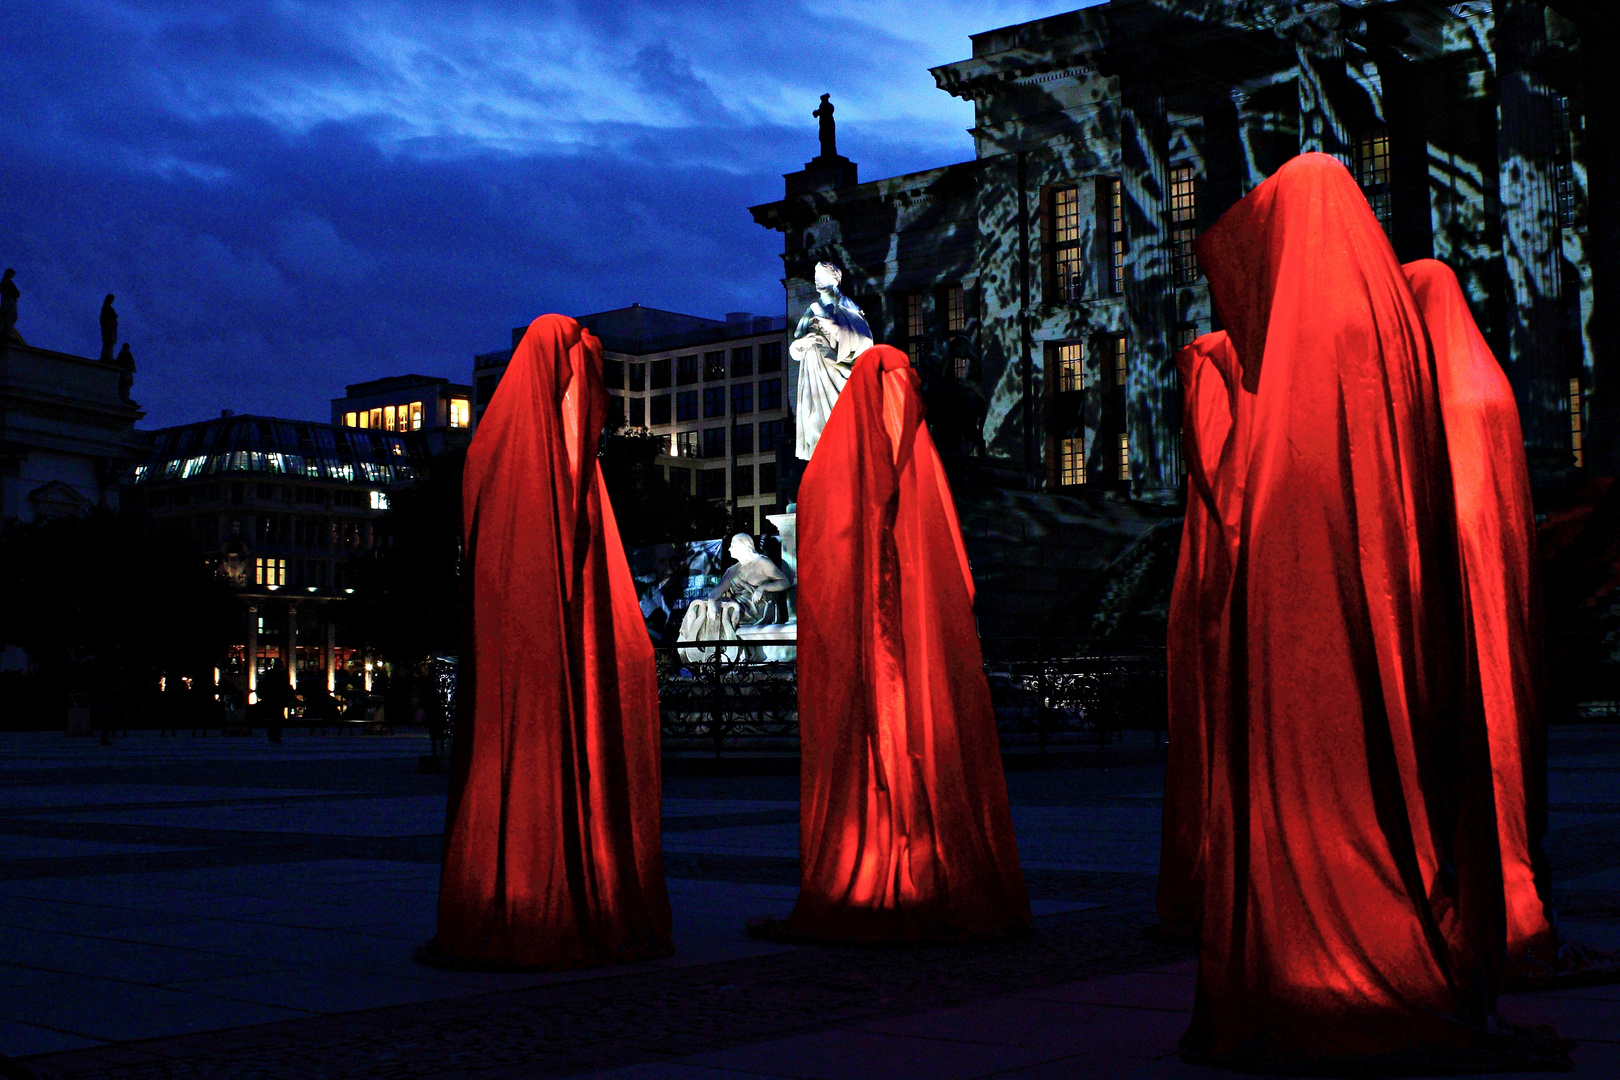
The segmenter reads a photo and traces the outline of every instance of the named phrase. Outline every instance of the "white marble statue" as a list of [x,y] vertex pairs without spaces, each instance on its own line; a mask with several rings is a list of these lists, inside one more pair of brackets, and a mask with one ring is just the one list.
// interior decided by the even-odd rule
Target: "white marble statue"
[[735,600],[740,606],[739,627],[786,623],[788,619],[786,591],[791,587],[791,581],[771,559],[757,551],[751,536],[739,532],[731,540],[730,553],[737,562],[726,570],[720,581],[710,594],[709,600]]
[[824,261],[815,267],[814,282],[818,295],[799,320],[789,352],[799,365],[795,405],[796,441],[796,457],[808,461],[857,357],[874,344],[862,310],[840,292],[841,269]]

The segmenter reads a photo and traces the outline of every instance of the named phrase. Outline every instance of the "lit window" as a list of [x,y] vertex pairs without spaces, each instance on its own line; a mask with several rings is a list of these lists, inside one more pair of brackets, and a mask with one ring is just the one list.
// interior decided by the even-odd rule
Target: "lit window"
[[1129,436],[1125,434],[1120,434],[1118,440],[1119,451],[1118,466],[1118,480],[1127,481],[1131,479]]
[[383,418],[384,414],[382,408],[374,408],[370,410],[370,428],[384,428]]
[[260,557],[255,559],[255,584],[271,588],[278,588],[286,584],[286,559]]
[[1387,234],[1391,231],[1393,215],[1392,175],[1390,145],[1387,129],[1372,129],[1357,138],[1355,160],[1356,178],[1381,226]]
[[1573,377],[1569,382],[1569,406],[1573,454],[1575,467],[1580,468],[1584,466],[1582,419],[1582,399],[1581,380]]
[[387,493],[379,490],[372,490],[370,493],[370,505],[373,510],[385,510],[389,509],[389,498]]
[[1084,390],[1084,350],[1081,342],[1058,345],[1057,356],[1057,379],[1056,388],[1058,392],[1068,392]]
[[1172,169],[1170,179],[1170,209],[1173,271],[1176,283],[1188,283],[1197,280],[1199,273],[1193,247],[1196,219],[1196,176],[1193,167]]
[[1081,246],[1081,229],[1078,188],[1070,186],[1053,189],[1051,193],[1048,238],[1052,253],[1052,272],[1057,300],[1070,302],[1082,299],[1084,279],[1084,256]]
[[358,426],[357,413],[351,411],[344,414],[344,425],[352,428]]
[[410,404],[410,421],[409,430],[416,431],[421,429],[423,425],[423,402],[419,401],[415,401]]
[[946,317],[946,328],[948,332],[964,332],[967,327],[967,319],[964,287],[959,284],[953,284],[946,287],[944,293]]
[[1118,296],[1123,294],[1126,249],[1124,212],[1121,181],[1116,179],[1108,182],[1106,192],[1109,205],[1111,269],[1110,295]]
[[367,412],[363,411],[358,414],[358,427],[364,429],[370,427],[369,419],[371,415]]
[[704,353],[704,381],[723,380],[726,376],[726,355],[724,350]]
[[1063,486],[1074,486],[1086,483],[1086,474],[1084,448],[1084,439],[1079,437],[1061,439],[1059,445],[1059,483]]
[[452,398],[450,402],[450,427],[455,428],[465,428],[470,426],[470,403],[467,399],[459,398]]
[[383,428],[386,430],[397,430],[396,425],[396,408],[392,405],[388,405],[383,408]]
[[905,301],[906,307],[906,327],[908,340],[914,342],[920,341],[924,336],[924,319],[922,294],[918,292],[913,292],[906,295]]
[[686,458],[696,458],[701,456],[700,433],[696,431],[683,431],[676,434],[676,456]]
[[1128,357],[1127,338],[1123,335],[1116,335],[1113,339],[1115,386],[1120,387],[1126,387],[1128,379]]

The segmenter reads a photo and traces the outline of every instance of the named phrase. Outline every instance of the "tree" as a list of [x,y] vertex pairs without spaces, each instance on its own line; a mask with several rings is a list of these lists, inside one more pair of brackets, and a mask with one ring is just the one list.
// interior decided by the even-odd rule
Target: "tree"
[[642,429],[625,427],[605,433],[600,444],[598,457],[624,545],[630,547],[718,538],[729,533],[729,513],[724,505],[680,491],[662,476],[655,459],[667,450],[666,438]]

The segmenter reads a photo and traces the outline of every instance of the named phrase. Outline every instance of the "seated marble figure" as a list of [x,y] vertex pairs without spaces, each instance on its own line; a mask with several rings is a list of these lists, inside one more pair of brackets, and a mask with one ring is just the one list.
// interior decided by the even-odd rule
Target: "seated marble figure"
[[758,552],[750,535],[738,533],[732,539],[729,552],[737,562],[726,570],[708,598],[715,601],[732,600],[740,606],[738,625],[743,628],[784,623],[790,619],[786,594],[792,583],[788,575],[768,557]]

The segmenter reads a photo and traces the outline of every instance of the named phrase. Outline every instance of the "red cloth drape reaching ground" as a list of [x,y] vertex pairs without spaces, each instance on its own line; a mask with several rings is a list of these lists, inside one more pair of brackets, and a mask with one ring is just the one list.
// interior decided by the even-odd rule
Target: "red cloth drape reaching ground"
[[[1217,462],[1212,482],[1192,485],[1198,531],[1180,570],[1195,575],[1215,566],[1214,582],[1178,581],[1175,620],[1200,619],[1172,630],[1173,669],[1197,668],[1210,707],[1194,716],[1192,728],[1208,724],[1207,789],[1198,867],[1200,964],[1193,1020],[1182,1047],[1192,1058],[1259,1067],[1510,1067],[1559,1048],[1499,1025],[1493,1013],[1504,928],[1489,749],[1481,709],[1466,699],[1453,500],[1440,400],[1422,317],[1393,251],[1355,182],[1336,158],[1307,153],[1286,165],[1218,221],[1196,247],[1229,341],[1207,341],[1181,361],[1195,375],[1187,403],[1193,469]],[[1173,719],[1172,743],[1188,729],[1184,712]],[[1225,433],[1219,452],[1201,444]]]
[[661,867],[659,717],[653,654],[595,454],[606,411],[600,342],[571,319],[548,314],[530,325],[479,425],[467,459],[463,485],[465,611],[460,693],[463,704],[456,731],[437,935],[422,952],[429,962],[474,966],[557,968],[626,961],[671,952],[671,916]]
[[900,941],[1002,936],[1028,927],[1030,914],[1011,823],[1000,753],[972,610],[972,581],[943,467],[924,423],[917,377],[903,352],[879,345],[857,359],[799,486],[799,717],[801,736],[801,894],[783,929],[789,934],[833,940]]

